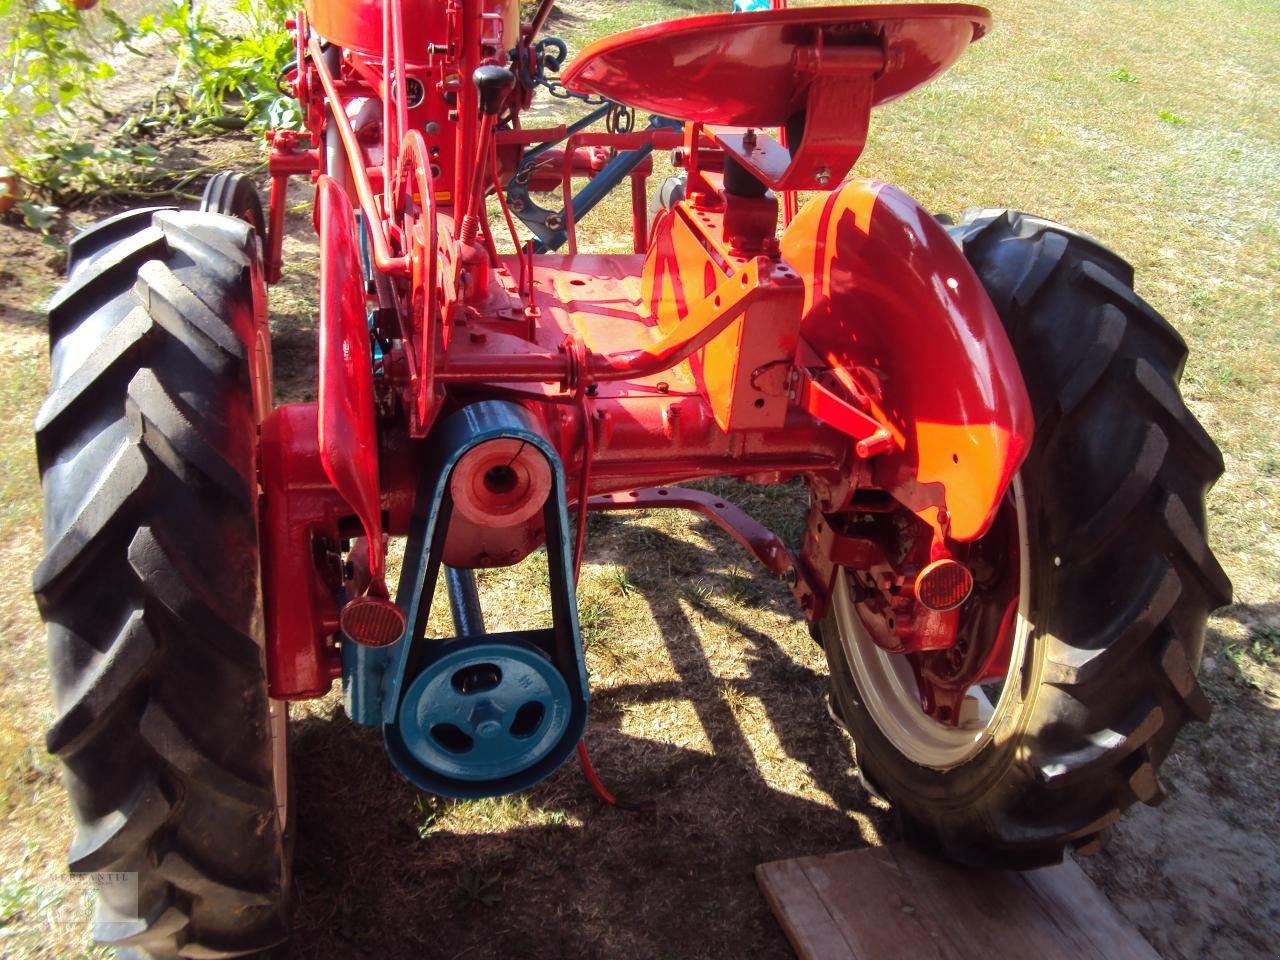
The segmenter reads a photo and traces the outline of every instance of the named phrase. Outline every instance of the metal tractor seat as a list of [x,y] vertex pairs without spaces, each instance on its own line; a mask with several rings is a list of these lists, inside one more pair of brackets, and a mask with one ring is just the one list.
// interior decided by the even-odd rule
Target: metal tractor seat
[[[595,94],[660,115],[703,124],[722,147],[771,189],[819,189],[844,176],[858,157],[865,142],[870,108],[900,97],[945,71],[990,26],[990,14],[985,8],[964,4],[890,4],[818,7],[692,17],[630,30],[592,43],[564,70],[563,81],[570,90]],[[788,128],[790,150],[754,128]]]

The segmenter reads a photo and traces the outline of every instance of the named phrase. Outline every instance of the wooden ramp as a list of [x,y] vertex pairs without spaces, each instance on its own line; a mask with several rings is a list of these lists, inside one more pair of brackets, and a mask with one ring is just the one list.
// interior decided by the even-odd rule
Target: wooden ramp
[[1117,911],[1074,862],[1026,873],[964,868],[945,864],[897,844],[821,856],[778,861],[757,866],[757,880],[800,960],[992,960],[997,957],[1024,960],[1160,960],[1154,950]]

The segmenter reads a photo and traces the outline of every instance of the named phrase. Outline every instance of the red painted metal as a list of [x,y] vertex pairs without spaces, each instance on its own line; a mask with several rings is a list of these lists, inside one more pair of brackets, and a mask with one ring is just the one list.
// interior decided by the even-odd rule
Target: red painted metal
[[892,435],[879,421],[820,382],[807,371],[796,367],[796,373],[793,379],[798,395],[799,406],[813,417],[832,426],[856,439],[855,450],[860,457],[867,458],[892,448]]
[[1006,495],[994,524],[983,539],[957,547],[958,558],[976,572],[973,592],[966,602],[943,616],[954,617],[953,639],[946,649],[918,653],[910,657],[925,710],[942,722],[954,725],[960,722],[963,702],[972,686],[986,682],[1004,680],[1008,674],[1017,621],[1020,580],[1020,547],[1012,495]]
[[[563,179],[562,169],[567,163],[572,177],[594,177],[612,158],[609,150],[602,146],[579,146],[570,153],[565,148],[553,148],[544,152],[528,173],[527,186],[532,192],[550,192],[560,187]],[[632,182],[643,181],[652,174],[653,166],[652,157],[647,157],[637,167],[632,175]],[[531,131],[509,131],[521,134],[520,140],[498,137],[498,143],[528,142],[525,138]],[[535,134],[543,134],[543,130],[531,132]],[[643,248],[634,252],[644,253]]]
[[[384,30],[384,3],[380,0],[306,0],[305,8],[312,24],[323,38],[344,48],[351,49],[375,58],[382,56],[386,41]],[[449,26],[446,16],[447,4],[434,0],[402,0],[403,48],[409,52],[411,63],[425,62],[432,48],[448,47]],[[504,32],[513,46],[516,38],[515,22],[518,6],[515,0],[485,4],[503,16]]]
[[429,150],[421,133],[410,129],[403,135],[390,201],[393,214],[409,264],[408,322],[401,321],[402,356],[407,371],[411,397],[411,432],[421,436],[429,428],[432,416],[431,408],[436,396],[434,376],[435,334],[438,326],[439,305],[435,296],[438,268],[435,193],[434,181],[430,171]]
[[683,509],[697,512],[711,520],[757,558],[767,569],[783,578],[791,589],[802,609],[809,613],[817,603],[815,586],[793,553],[778,536],[735,505],[708,492],[678,487],[651,487],[592,497],[588,502],[588,511],[615,511],[641,509]]
[[374,392],[370,360],[370,341],[354,215],[346,195],[329,176],[319,176],[316,209],[317,229],[325,255],[320,262],[319,410],[318,443],[326,475],[358,517],[369,540],[369,567],[375,588],[385,597],[384,572],[385,551],[379,499],[377,432],[374,420]]
[[777,191],[822,189],[842,179],[861,154],[866,138],[877,79],[884,75],[889,56],[879,42],[846,47],[820,44],[797,47],[793,58],[798,83],[806,84],[803,112],[803,132],[791,150],[755,130],[740,132],[716,126],[711,131],[722,147],[769,188]]
[[884,104],[933,79],[957,60],[969,43],[983,36],[991,21],[986,9],[966,4],[887,4],[796,8],[787,10],[698,16],[638,28],[604,38],[586,47],[561,74],[569,89],[596,94],[665,116],[729,126],[779,127],[804,107],[814,74],[809,54],[796,51],[871,45],[884,49],[885,67],[875,79],[871,103]]
[[268,227],[264,253],[265,275],[268,283],[278,283],[282,267],[282,249],[287,201],[287,184],[291,176],[302,174],[311,175],[319,166],[319,151],[310,148],[310,139],[295,131],[271,131],[268,135],[269,152],[268,167],[271,179]]
[[[703,348],[692,354],[690,366],[694,381],[705,394],[721,430],[777,429],[785,422],[791,399],[762,373],[774,365],[790,368],[795,355],[803,288],[801,282],[786,264],[763,256],[743,257],[726,241],[723,212],[690,209],[683,205],[656,223],[649,254],[644,265],[642,296],[668,341],[682,333],[702,314],[720,312],[724,321],[704,328],[713,335],[690,340],[690,347]],[[740,312],[732,306],[736,287],[744,291],[759,285],[759,293]]]
[[264,592],[269,689],[275,699],[302,699],[321,696],[329,689],[338,660],[333,640],[340,618],[334,593],[341,583],[338,530],[340,518],[350,512],[350,507],[330,484],[321,460],[317,434],[318,412],[316,404],[293,404],[277,407],[260,428],[260,465],[263,487],[261,534],[263,543]]
[[[316,176],[321,243],[321,379],[318,404],[281,406],[262,425],[263,543],[270,688],[275,697],[321,696],[337,671],[341,628],[359,642],[386,642],[399,630],[381,578],[384,534],[404,535],[438,415],[475,399],[498,396],[524,404],[560,455],[571,500],[601,510],[679,507],[704,513],[788,582],[809,619],[822,617],[838,567],[849,568],[875,642],[910,657],[935,717],[957,709],[959,684],[1007,665],[1008,578],[975,582],[973,598],[951,611],[931,611],[914,596],[922,569],[991,560],[1006,534],[998,507],[1032,434],[1025,389],[995,314],[960,252],[926,211],[890,187],[856,180],[794,212],[795,190],[835,183],[861,151],[870,107],[901,95],[946,68],[988,25],[985,10],[962,5],[840,7],[701,17],[631,32],[593,45],[565,75],[570,82],[667,115],[693,118],[684,130],[577,133],[532,174],[531,186],[568,191],[572,178],[596,174],[618,150],[680,147],[690,196],[648,226],[644,186],[652,165],[636,167],[630,182],[634,255],[577,255],[572,203],[565,203],[570,255],[501,254],[482,201],[515,174],[523,149],[568,132],[520,125],[528,89],[509,98],[490,133],[470,78],[482,64],[506,65],[508,48],[529,44],[540,23],[517,29],[514,0],[309,0],[297,23],[299,62],[293,80],[310,135],[274,134],[267,272],[278,277],[288,177]],[[456,471],[444,562],[465,568],[513,564],[543,543],[542,513],[550,479],[541,456],[494,442],[474,450]],[[801,479],[815,503],[797,555],[751,518],[714,495],[661,486],[725,474],[764,484]],[[784,196],[789,226],[778,239],[779,200],[725,190],[730,156]],[[807,118],[793,156],[764,134],[704,125],[779,126],[803,109]],[[357,254],[354,207],[367,230],[375,282],[367,288]],[[420,103],[408,102],[411,80],[427,91]],[[361,602],[337,611],[338,590]]]
[[[409,265],[406,257],[393,255],[386,224],[371,181],[363,149],[345,109],[334,109],[331,114],[336,125],[348,157],[355,159],[349,166],[361,209],[365,215],[372,245],[374,262],[380,271],[394,275],[408,274]],[[307,51],[311,67],[329,102],[344,105],[347,100],[339,95],[336,81],[324,61],[323,52],[318,40],[314,36],[307,42]]]
[[986,531],[1011,478],[1029,449],[1033,428],[1032,413],[1019,368],[1002,325],[973,269],[941,225],[917,202],[890,185],[856,180],[806,205],[781,238],[784,257],[806,281],[805,317],[800,334],[815,357],[848,374],[868,412],[892,435],[895,448],[874,459],[874,480],[938,531],[959,542],[975,539]]

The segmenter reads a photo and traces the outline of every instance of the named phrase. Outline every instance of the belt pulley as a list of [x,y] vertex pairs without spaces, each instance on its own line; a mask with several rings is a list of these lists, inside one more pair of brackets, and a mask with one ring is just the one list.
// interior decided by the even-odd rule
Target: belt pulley
[[[571,571],[572,555],[563,467],[557,454],[522,407],[503,401],[483,401],[464,408],[441,422],[431,436],[432,458],[422,474],[396,600],[408,617],[405,633],[397,643],[382,649],[344,644],[344,681],[349,715],[358,722],[382,725],[388,754],[402,774],[421,789],[441,795],[468,798],[502,795],[529,787],[551,773],[567,758],[581,738],[586,723],[588,688]],[[552,627],[494,634],[474,633],[474,624],[454,627],[462,635],[441,640],[424,637],[454,505],[450,481],[455,467],[476,446],[496,440],[517,440],[547,459],[552,481],[541,507],[545,524]]]

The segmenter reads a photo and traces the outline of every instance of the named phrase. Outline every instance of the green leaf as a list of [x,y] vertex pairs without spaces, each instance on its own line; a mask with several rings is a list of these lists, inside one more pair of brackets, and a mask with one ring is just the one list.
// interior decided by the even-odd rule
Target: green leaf
[[39,230],[43,232],[49,230],[56,221],[60,210],[57,206],[39,204],[28,201],[19,201],[18,206],[23,216],[24,222],[29,228]]

